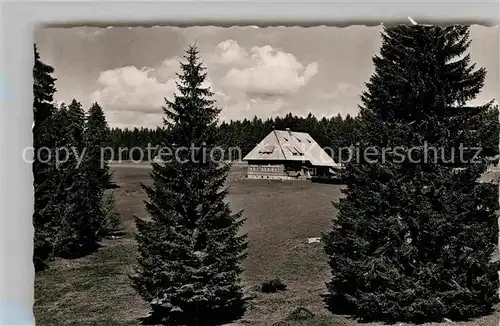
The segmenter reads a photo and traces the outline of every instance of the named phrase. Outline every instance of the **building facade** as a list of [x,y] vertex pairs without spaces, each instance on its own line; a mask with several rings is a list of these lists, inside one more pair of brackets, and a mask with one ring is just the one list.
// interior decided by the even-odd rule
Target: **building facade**
[[245,156],[243,160],[248,163],[247,177],[251,179],[277,179],[281,180],[306,179],[317,176],[326,177],[335,173],[340,167],[307,133],[294,132],[287,129],[286,131],[274,130],[259,143],[250,153]]

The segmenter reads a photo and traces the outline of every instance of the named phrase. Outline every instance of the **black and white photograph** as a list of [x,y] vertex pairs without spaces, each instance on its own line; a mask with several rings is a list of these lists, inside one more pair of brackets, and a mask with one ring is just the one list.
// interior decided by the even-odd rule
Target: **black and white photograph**
[[498,251],[499,219],[499,28],[473,24],[422,25],[410,19],[407,24],[366,26],[253,26],[57,27],[39,26],[33,38],[33,149],[22,154],[32,166],[34,184],[33,263],[35,270],[34,313],[38,326],[224,325],[323,326],[387,325],[486,326],[498,324],[500,255]]

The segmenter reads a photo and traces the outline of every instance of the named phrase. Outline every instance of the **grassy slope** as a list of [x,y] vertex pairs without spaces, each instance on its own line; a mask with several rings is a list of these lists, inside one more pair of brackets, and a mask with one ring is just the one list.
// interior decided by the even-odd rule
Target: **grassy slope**
[[[244,281],[248,296],[253,297],[242,323],[253,325],[270,325],[284,318],[296,307],[305,306],[317,316],[313,320],[293,323],[289,325],[357,325],[355,321],[342,316],[331,315],[325,308],[321,296],[325,291],[325,283],[330,276],[320,243],[306,244],[307,237],[319,237],[322,231],[328,230],[331,218],[335,213],[331,201],[340,197],[340,186],[302,183],[239,180],[243,174],[242,168],[236,168],[231,177],[232,186],[228,200],[234,210],[243,209],[246,220],[243,231],[249,235],[249,255],[244,264]],[[129,285],[127,276],[135,261],[135,251],[133,216],[146,217],[143,202],[145,196],[140,186],[141,182],[149,183],[148,169],[133,167],[122,167],[114,169],[115,180],[122,186],[115,193],[118,207],[123,215],[126,233],[122,238],[105,242],[100,250],[91,256],[74,260],[58,260],[50,270],[38,274],[35,283],[35,313],[38,325],[58,326],[63,325],[137,325],[137,318],[147,315],[148,307],[135,293]],[[288,291],[272,294],[264,294],[257,291],[258,285],[264,280],[273,277],[280,277],[288,286]],[[496,317],[492,315],[467,323],[459,323],[465,325],[486,326],[497,324]]]

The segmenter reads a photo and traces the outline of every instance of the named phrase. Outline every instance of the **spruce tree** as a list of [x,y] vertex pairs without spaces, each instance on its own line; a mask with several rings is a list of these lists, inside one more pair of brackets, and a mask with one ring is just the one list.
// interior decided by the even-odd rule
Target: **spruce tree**
[[33,106],[34,118],[35,126],[39,126],[46,118],[50,117],[54,110],[53,101],[53,96],[56,90],[55,85],[55,79],[52,75],[54,72],[54,68],[46,64],[41,61],[36,45],[34,45],[34,55],[33,78],[33,93],[34,97]]
[[483,147],[483,151],[485,155],[492,158],[490,162],[493,166],[498,164],[499,147],[499,142],[498,138],[500,134],[500,130],[499,109],[497,104],[484,113],[484,119],[479,119],[480,124],[478,127],[481,131],[482,141]]
[[50,153],[49,149],[53,147],[54,138],[51,134],[54,130],[51,126],[50,119],[55,109],[53,105],[53,96],[55,92],[55,79],[52,75],[54,71],[52,67],[45,64],[41,61],[35,44],[34,47],[33,86],[33,111],[34,117],[33,136],[34,159],[33,164],[34,188],[34,212],[33,216],[34,234],[34,253],[33,258],[35,269],[39,270],[47,266],[47,262],[51,259],[53,232],[50,226],[52,222],[53,216],[49,213],[48,206],[52,198],[52,169],[50,163],[47,163]]
[[224,199],[227,193],[225,182],[230,168],[209,158],[210,149],[215,146],[217,116],[220,110],[214,106],[209,88],[201,86],[206,77],[205,69],[199,60],[197,48],[192,46],[186,51],[179,75],[178,92],[173,101],[166,100],[165,115],[166,134],[162,146],[172,147],[175,157],[163,157],[166,161],[161,164],[153,163],[153,186],[144,188],[149,198],[145,205],[152,220],[136,219],[139,256],[136,274],[132,276],[133,286],[151,306],[153,320],[162,324],[209,325],[225,319],[231,319],[239,315],[243,308],[243,295],[240,283],[241,263],[246,245],[245,236],[237,233],[242,222],[241,212],[233,214]]
[[69,173],[73,169],[68,168],[71,163],[75,164],[69,149],[74,144],[72,130],[70,127],[70,121],[68,107],[64,102],[54,112],[51,118],[51,126],[54,138],[51,150],[51,162],[50,177],[45,181],[50,184],[51,200],[46,210],[52,217],[51,225],[52,235],[51,248],[52,252],[50,256],[55,257],[66,251],[66,239],[70,238],[73,230],[71,219],[71,209],[69,199],[71,184],[74,173]]
[[[34,215],[35,219],[35,244],[37,240],[37,233],[43,235],[44,244],[43,251],[43,259],[37,254],[35,246],[35,267],[40,268],[46,267],[48,262],[56,256],[59,250],[63,237],[64,227],[62,227],[64,221],[63,217],[64,213],[67,209],[67,194],[64,175],[61,169],[61,162],[67,159],[66,153],[61,149],[65,146],[69,132],[68,129],[67,108],[64,103],[58,108],[54,107],[50,116],[44,122],[44,126],[47,130],[44,134],[44,153],[46,153],[42,167],[39,171],[43,171],[42,177],[39,182],[35,182],[35,211]],[[36,218],[43,218],[44,224],[36,224]],[[43,203],[43,205],[37,205],[37,203]]]
[[[481,135],[492,103],[474,107],[467,104],[482,90],[486,71],[475,67],[466,51],[470,43],[468,26],[397,26],[383,29],[380,53],[373,58],[375,70],[363,94],[358,123],[360,159],[350,161],[345,170],[345,198],[340,200],[333,230],[325,236],[325,251],[329,257],[332,275],[329,285],[332,308],[341,307],[363,319],[391,321],[415,321],[440,320],[446,317],[456,321],[489,313],[498,299],[498,262],[492,261],[498,234],[497,216],[498,204],[498,185],[477,182],[478,178],[486,169],[488,151],[482,151],[475,159],[476,147],[498,147],[498,134],[494,146]],[[372,153],[378,149],[378,157],[362,155],[368,147]],[[382,156],[382,149],[395,149]],[[437,157],[429,148],[438,149]],[[470,149],[459,152],[461,146]]]
[[99,187],[106,189],[110,186],[111,176],[108,165],[109,155],[108,151],[104,151],[104,148],[108,146],[110,141],[110,131],[103,111],[98,103],[94,103],[89,110],[85,135],[86,155],[90,161],[89,161],[92,177],[92,179],[99,180]]
[[98,233],[103,236],[107,235],[118,230],[120,226],[120,216],[116,209],[114,196],[111,189],[111,173],[109,169],[108,162],[110,155],[109,151],[104,149],[110,144],[110,131],[103,111],[98,103],[94,103],[89,109],[87,123],[85,133],[85,168],[87,169],[89,185],[97,202],[101,202],[101,208],[98,215],[94,216],[98,219],[95,223],[99,224],[99,229]]
[[82,256],[95,250],[100,239],[99,230],[103,222],[102,192],[92,177],[88,157],[84,150],[85,146],[83,137],[85,128],[85,114],[80,102],[73,100],[66,110],[65,106],[60,108],[55,117],[54,125],[58,131],[57,145],[60,163],[57,167],[56,183],[52,193],[56,196],[55,205],[57,209],[57,230],[54,245],[54,255],[69,258]]
[[85,114],[83,109],[82,104],[75,99],[74,98],[68,107],[67,115],[68,123],[68,127],[71,134],[68,139],[69,143],[66,144],[66,146],[74,148],[74,153],[78,153],[78,155],[83,152],[84,147],[85,149],[84,136],[84,132],[86,127]]

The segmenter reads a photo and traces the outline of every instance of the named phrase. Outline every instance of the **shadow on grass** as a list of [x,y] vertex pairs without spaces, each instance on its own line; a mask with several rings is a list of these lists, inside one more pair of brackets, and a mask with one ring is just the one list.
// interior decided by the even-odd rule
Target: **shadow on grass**
[[117,189],[121,187],[119,184],[112,182],[113,183],[109,183],[106,187],[106,189]]
[[342,185],[343,183],[342,179],[341,178],[337,178],[319,177],[311,177],[311,182],[314,183],[329,184]]
[[328,310],[335,315],[343,316],[344,318],[353,320],[357,323],[361,323],[366,324],[375,322],[385,325],[392,325],[406,323],[417,325],[422,325],[427,323],[462,322],[470,322],[476,319],[490,316],[497,310],[496,306],[484,309],[470,316],[466,316],[454,314],[449,314],[448,316],[442,315],[438,318],[435,313],[430,312],[410,315],[405,316],[401,315],[390,316],[393,318],[387,318],[387,316],[360,316],[359,312],[356,311],[356,307],[341,295],[323,294],[322,296]]
[[85,257],[91,255],[95,253],[104,246],[100,243],[96,243],[90,242],[92,243],[82,244],[84,245],[78,244],[78,246],[77,247],[68,249],[69,250],[62,250],[55,255],[55,257],[66,259],[70,259],[72,260]]
[[348,303],[342,296],[338,295],[326,294],[321,295],[323,301],[326,305],[326,307],[331,313],[344,316],[348,318],[356,319],[353,315],[355,314],[355,307]]
[[[353,304],[349,302],[341,295],[335,295],[330,293],[321,295],[325,304],[327,309],[333,314],[336,315],[341,316],[347,320],[350,320],[356,323],[356,324],[361,323],[381,322],[380,320],[371,320],[360,318],[356,313],[356,308]],[[384,323],[388,325],[392,323]]]
[[226,324],[242,318],[246,310],[249,299],[245,298],[239,304],[229,307],[211,310],[209,306],[204,309],[196,308],[180,312],[174,312],[156,308],[149,316],[139,318],[139,325],[159,325],[208,326],[213,326]]
[[[70,260],[74,260],[88,256],[93,254],[103,247],[100,243],[87,243],[83,244],[78,244],[73,246],[69,246],[60,250],[61,251],[50,254],[44,253],[40,255],[35,252],[33,256],[33,264],[36,272],[41,272],[50,268],[52,262],[57,258],[61,258]],[[48,246],[42,249],[47,252],[52,251],[52,249]],[[39,257],[45,257],[45,260]]]

